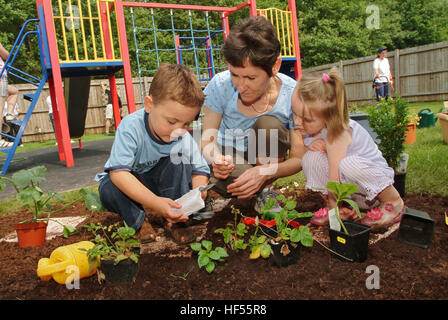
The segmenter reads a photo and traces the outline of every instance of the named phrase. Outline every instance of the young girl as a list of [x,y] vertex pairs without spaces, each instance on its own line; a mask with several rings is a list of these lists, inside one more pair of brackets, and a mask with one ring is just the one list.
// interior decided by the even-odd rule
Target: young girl
[[[306,188],[311,189],[316,187],[325,188],[329,180],[352,183],[358,186],[358,193],[352,197],[358,204],[361,209],[370,209],[360,223],[372,226],[372,231],[382,230],[401,220],[402,215],[405,210],[404,202],[393,185],[394,179],[394,170],[389,167],[374,141],[366,130],[359,124],[349,118],[344,83],[336,68],[332,68],[329,74],[315,77],[303,77],[296,87],[292,99],[292,108],[294,115],[294,120],[304,140],[304,144],[309,148],[302,160],[302,169],[307,180]],[[324,209],[315,213],[311,221],[315,225],[328,225],[328,210]],[[349,210],[341,210],[342,218],[354,218],[353,212]],[[328,208],[334,208],[335,200],[328,194]]]

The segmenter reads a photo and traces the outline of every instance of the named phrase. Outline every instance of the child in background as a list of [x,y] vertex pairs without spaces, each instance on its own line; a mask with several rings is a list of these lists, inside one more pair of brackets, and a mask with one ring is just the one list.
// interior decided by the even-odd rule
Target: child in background
[[[358,193],[351,198],[359,204],[361,209],[370,209],[361,222],[372,227],[373,232],[382,230],[401,220],[402,215],[405,210],[404,202],[393,185],[394,179],[394,170],[389,167],[374,141],[365,129],[354,120],[349,119],[345,89],[343,80],[336,68],[332,68],[329,74],[313,77],[303,77],[298,84],[292,99],[292,106],[295,122],[304,139],[304,143],[307,147],[314,143],[305,154],[302,160],[302,168],[307,181],[306,188],[311,189],[316,187],[325,188],[329,181],[347,182],[358,186]],[[311,221],[315,225],[327,225],[329,220],[328,215],[328,210],[317,211]],[[354,218],[354,212],[347,209],[342,209],[342,218]],[[328,193],[328,208],[335,208],[335,199]]]
[[[96,180],[100,180],[99,193],[103,205],[107,210],[120,214],[126,223],[139,232],[138,237],[142,243],[155,240],[156,233],[147,219],[147,213],[164,218],[166,231],[170,232],[175,241],[182,244],[194,241],[196,237],[185,222],[190,218],[174,210],[182,207],[174,201],[192,189],[208,183],[210,171],[205,159],[201,156],[199,148],[187,130],[203,105],[204,95],[196,77],[185,65],[162,64],[153,79],[148,96],[144,97],[144,108],[124,117],[117,130],[110,157],[105,165],[104,172],[96,176]],[[206,190],[200,195],[206,200]],[[180,155],[183,161],[176,161]]]

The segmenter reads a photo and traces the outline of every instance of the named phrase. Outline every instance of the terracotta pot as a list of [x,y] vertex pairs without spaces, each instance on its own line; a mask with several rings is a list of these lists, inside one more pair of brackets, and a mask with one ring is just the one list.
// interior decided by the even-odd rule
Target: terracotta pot
[[43,246],[46,236],[47,222],[32,222],[30,223],[21,223],[15,224],[15,228],[17,233],[19,247],[23,248],[30,247],[34,247]]
[[405,139],[404,144],[406,145],[410,145],[416,142],[416,127],[417,127],[415,123],[411,123],[407,125],[408,130],[405,134]]

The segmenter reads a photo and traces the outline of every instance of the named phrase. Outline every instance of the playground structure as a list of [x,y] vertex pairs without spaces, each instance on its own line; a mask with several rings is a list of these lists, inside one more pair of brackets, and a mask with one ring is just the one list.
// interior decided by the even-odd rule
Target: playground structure
[[[0,74],[7,71],[9,76],[14,76],[37,87],[36,92],[23,96],[31,102],[24,119],[16,122],[21,127],[16,137],[0,133],[14,140],[13,147],[0,150],[8,155],[2,167],[2,175],[6,174],[9,165],[44,86],[48,81],[52,104],[59,158],[68,167],[74,166],[71,138],[79,138],[83,135],[89,95],[90,79],[94,76],[108,76],[113,103],[115,127],[119,125],[121,118],[119,109],[115,74],[122,70],[129,114],[136,111],[136,107],[132,79],[132,75],[124,12],[125,8],[130,8],[138,72],[142,88],[141,74],[154,74],[160,63],[183,63],[190,67],[197,75],[200,81],[208,81],[215,75],[217,70],[227,68],[225,62],[220,59],[220,49],[230,29],[229,16],[248,6],[250,16],[262,15],[269,19],[276,29],[282,46],[282,72],[296,78],[300,77],[301,71],[295,0],[288,0],[288,11],[274,8],[256,10],[256,0],[248,0],[234,7],[221,7],[133,2],[118,0],[36,0],[38,18],[26,21]],[[13,66],[19,51],[26,37],[35,34],[38,43],[43,76],[39,78],[27,74]],[[135,9],[142,10],[150,10],[152,24],[150,28],[135,26],[134,15]],[[157,27],[154,10],[169,10],[171,28],[163,29]],[[154,48],[138,48],[138,31],[150,31],[153,35]],[[174,13],[188,14],[189,27],[174,27]],[[191,16],[196,13],[205,14],[206,28],[194,29]],[[172,34],[172,48],[163,48],[159,46],[158,38],[163,32]],[[144,67],[142,54],[155,54],[155,64],[152,69]],[[209,19],[213,13],[221,19],[222,27],[210,30]],[[163,58],[163,52],[172,53],[173,60]],[[26,31],[29,25],[34,25],[35,31]]]

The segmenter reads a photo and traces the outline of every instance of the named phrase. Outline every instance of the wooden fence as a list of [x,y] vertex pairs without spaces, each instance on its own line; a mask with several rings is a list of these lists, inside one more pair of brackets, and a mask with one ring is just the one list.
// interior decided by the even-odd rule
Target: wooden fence
[[[410,48],[401,50],[389,51],[388,56],[391,68],[391,72],[394,78],[394,85],[397,92],[403,97],[412,102],[419,101],[435,101],[448,100],[448,41],[438,43]],[[342,70],[346,86],[349,105],[366,103],[371,104],[375,98],[374,90],[372,86],[374,77],[373,64],[376,55],[342,61],[336,63],[324,65],[303,70],[303,73],[326,72],[335,66]]]
[[[42,141],[50,139],[55,139],[55,137],[48,113],[48,106],[45,99],[49,96],[48,83],[44,88],[41,94],[25,130],[23,137],[23,142],[38,141]],[[106,104],[102,98],[101,82],[105,80],[108,84],[108,79],[103,79],[99,80],[92,80],[91,83],[89,98],[84,134],[103,133],[105,128],[105,112]],[[36,90],[34,86],[27,84],[16,84],[19,91],[18,105],[20,110],[19,119],[23,118],[31,102],[23,99],[23,94],[28,93],[32,93]],[[128,114],[126,94],[125,95],[124,79],[117,79],[117,89],[123,105],[122,110],[122,117]],[[139,109],[142,107],[139,78],[135,78],[133,81],[134,92],[136,101],[136,108]],[[152,78],[148,77],[144,79],[143,90],[148,91]]]

